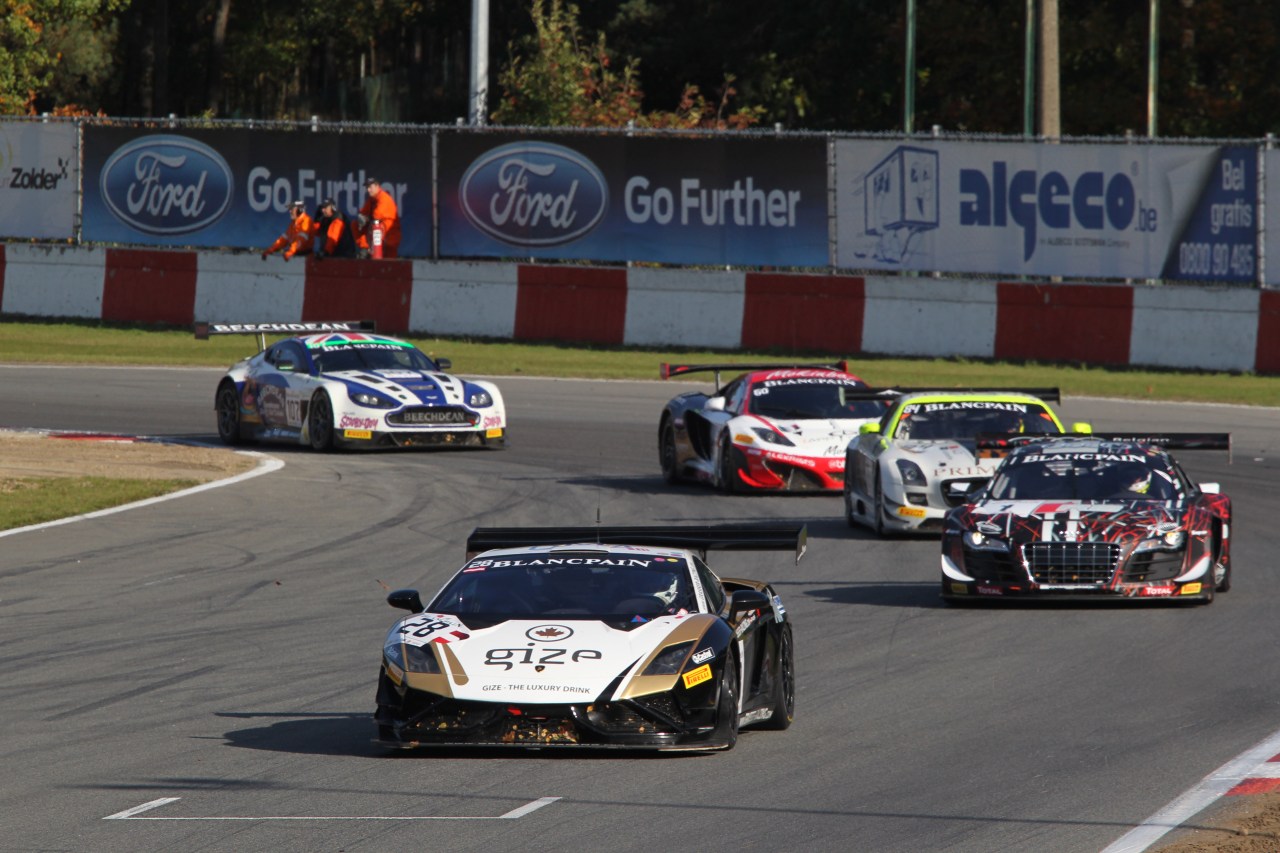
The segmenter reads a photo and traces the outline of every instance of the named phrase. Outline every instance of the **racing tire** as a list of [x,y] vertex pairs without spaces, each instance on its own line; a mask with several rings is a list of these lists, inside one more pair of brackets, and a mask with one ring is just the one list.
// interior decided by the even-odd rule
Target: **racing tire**
[[715,744],[712,748],[718,750],[728,750],[733,748],[738,738],[739,728],[738,667],[735,654],[731,652],[726,657],[719,684],[719,697],[717,707],[717,723],[714,738]]
[[1221,542],[1218,542],[1213,569],[1214,590],[1219,593],[1223,593],[1228,592],[1231,588],[1231,568],[1229,562],[1225,564],[1220,560],[1221,552]]
[[332,450],[335,445],[335,431],[333,423],[333,413],[332,404],[326,392],[320,390],[311,399],[308,414],[308,428],[311,448],[322,452]]
[[873,528],[877,536],[882,537],[886,537],[886,531],[884,521],[884,507],[882,482],[880,474],[877,472],[875,482],[873,504],[871,508],[874,515]]
[[854,516],[853,501],[852,494],[847,484],[843,490],[844,510],[845,520],[848,527],[853,528],[857,527],[858,523]]
[[241,434],[240,411],[240,401],[239,394],[234,383],[229,381],[221,384],[218,389],[215,400],[216,421],[219,438],[225,444],[232,446],[243,444],[243,439]]
[[664,481],[668,484],[673,485],[677,484],[680,480],[677,469],[677,453],[675,443],[674,428],[668,419],[661,426],[659,441],[659,460]]
[[761,728],[769,730],[786,730],[794,721],[795,697],[795,679],[794,654],[791,625],[784,623],[779,642],[778,674],[775,680],[772,701],[772,714],[760,724]]
[[740,491],[737,474],[737,468],[734,462],[734,448],[727,437],[721,439],[721,449],[718,468],[718,476],[720,488],[727,494],[733,494]]

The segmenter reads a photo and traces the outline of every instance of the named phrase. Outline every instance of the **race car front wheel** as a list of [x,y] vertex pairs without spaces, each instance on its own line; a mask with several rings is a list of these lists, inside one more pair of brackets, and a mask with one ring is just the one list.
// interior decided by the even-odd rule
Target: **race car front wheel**
[[731,494],[739,491],[737,459],[735,459],[736,453],[730,440],[726,437],[721,439],[719,459],[719,485],[725,492]]
[[318,451],[324,451],[331,450],[334,446],[334,432],[332,404],[326,392],[320,391],[313,396],[310,404],[308,416],[308,423],[310,442],[312,448]]
[[240,407],[239,394],[233,382],[228,381],[220,385],[217,392],[215,404],[217,427],[220,440],[227,445],[236,445],[242,443],[242,439],[240,431]]
[[674,428],[669,421],[664,421],[660,432],[659,445],[659,460],[664,480],[669,484],[676,484],[679,480],[677,469],[677,454],[675,441]]
[[738,667],[734,653],[726,654],[719,686],[719,699],[717,709],[717,721],[715,739],[717,749],[731,749],[736,743],[739,730]]
[[872,510],[874,514],[874,530],[877,535],[883,537],[886,531],[884,521],[885,512],[882,481],[878,472],[875,480],[874,497]]

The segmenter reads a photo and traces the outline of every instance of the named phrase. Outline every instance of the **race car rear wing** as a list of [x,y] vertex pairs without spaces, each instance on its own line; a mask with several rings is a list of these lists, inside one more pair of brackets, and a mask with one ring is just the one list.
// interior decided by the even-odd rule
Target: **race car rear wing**
[[1032,435],[983,433],[976,436],[976,448],[980,455],[993,456],[1006,454],[1012,448],[1026,444],[1069,439],[1076,437],[1111,442],[1145,444],[1169,450],[1227,450],[1229,465],[1232,460],[1231,433],[1170,432],[1166,433],[1095,433],[1077,436],[1071,434],[1059,435]]
[[755,363],[695,364],[691,365],[660,363],[660,378],[665,380],[691,373],[713,371],[715,375],[715,386],[718,390],[721,386],[721,372],[784,369],[832,369],[848,373],[848,363],[845,359],[837,362],[821,363],[798,363],[794,362],[776,363]]
[[376,323],[372,320],[358,321],[267,322],[253,323],[226,323],[198,322],[194,324],[195,339],[206,340],[212,335],[253,334],[258,335],[259,351],[266,349],[265,339],[267,334],[304,335],[331,332],[376,332]]
[[704,557],[709,550],[794,550],[797,564],[807,549],[807,527],[802,524],[760,524],[750,525],[658,526],[533,527],[497,528],[476,528],[467,539],[467,560],[486,550],[531,546],[599,544],[604,545],[633,545],[687,549],[699,552]]
[[845,398],[852,400],[876,400],[888,398],[895,398],[912,394],[923,393],[987,394],[1021,394],[1035,397],[1049,402],[1061,403],[1060,389],[1055,387],[1032,388],[1008,387],[906,387],[893,386],[882,388],[868,388],[845,391]]

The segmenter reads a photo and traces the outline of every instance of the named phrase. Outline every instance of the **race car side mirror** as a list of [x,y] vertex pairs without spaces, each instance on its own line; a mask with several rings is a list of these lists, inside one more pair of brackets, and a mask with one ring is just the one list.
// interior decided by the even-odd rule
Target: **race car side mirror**
[[1220,483],[1211,482],[1209,483],[1203,483],[1199,484],[1199,488],[1202,493],[1215,495],[1220,493]]
[[434,360],[440,370],[446,371],[452,368],[452,361],[448,358],[441,357],[439,358],[435,358]]
[[1071,432],[1079,434],[1092,434],[1093,430],[1091,424],[1086,422],[1074,422],[1071,426]]
[[726,406],[726,401],[724,397],[720,396],[708,398],[705,404],[705,409],[712,411],[724,411]]
[[739,590],[732,593],[729,603],[729,614],[731,619],[742,612],[750,610],[762,610],[772,606],[769,597],[764,593],[757,590]]
[[391,592],[387,598],[387,602],[394,608],[407,610],[413,613],[421,613],[425,609],[423,605],[418,591],[414,589],[399,589]]
[[880,423],[877,421],[872,421],[862,424],[859,428],[859,434],[865,435],[868,434],[878,434],[880,431]]

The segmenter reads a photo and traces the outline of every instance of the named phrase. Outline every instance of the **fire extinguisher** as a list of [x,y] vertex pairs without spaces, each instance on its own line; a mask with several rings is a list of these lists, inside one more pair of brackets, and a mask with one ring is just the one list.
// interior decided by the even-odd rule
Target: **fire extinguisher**
[[371,258],[376,259],[381,259],[383,255],[383,251],[382,247],[383,241],[383,232],[380,221],[375,220],[372,227],[371,252]]

